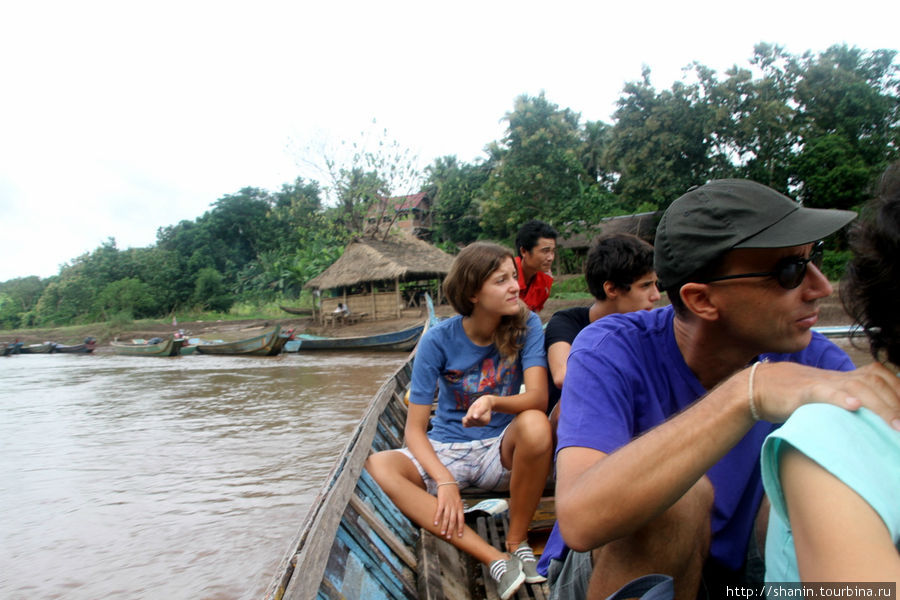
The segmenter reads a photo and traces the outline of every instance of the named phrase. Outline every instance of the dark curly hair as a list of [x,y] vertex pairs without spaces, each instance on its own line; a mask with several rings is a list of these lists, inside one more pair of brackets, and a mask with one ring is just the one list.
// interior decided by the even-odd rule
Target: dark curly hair
[[863,217],[850,232],[850,246],[854,255],[848,265],[840,287],[841,297],[846,311],[864,330],[869,340],[871,353],[876,360],[882,360],[885,356],[893,365],[900,366],[900,313],[897,306],[900,301],[900,160],[889,166],[880,179],[876,197],[867,204],[863,211]]
[[605,300],[607,296],[603,287],[604,281],[611,281],[616,287],[627,291],[636,280],[653,271],[654,267],[654,249],[650,244],[634,235],[623,233],[603,234],[595,240],[588,252],[584,267],[586,283],[591,294],[598,300]]

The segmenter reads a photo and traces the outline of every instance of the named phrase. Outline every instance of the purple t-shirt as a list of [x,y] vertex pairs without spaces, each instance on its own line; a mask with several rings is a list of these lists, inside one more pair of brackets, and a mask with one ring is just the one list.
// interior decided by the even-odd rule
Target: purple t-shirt
[[[673,327],[674,311],[670,305],[656,310],[610,315],[591,324],[578,335],[570,353],[561,401],[557,450],[571,446],[586,447],[609,453],[626,444],[638,435],[663,422],[707,393],[685,362],[676,344]],[[764,438],[777,426],[761,421],[755,425],[738,444],[707,472],[715,490],[710,557],[729,569],[739,569],[744,562],[747,545],[763,492],[759,464],[760,449]],[[791,354],[766,354],[759,357],[772,362],[789,361],[821,368],[845,371],[855,368],[846,353],[818,333],[813,333],[811,342],[804,350]],[[545,569],[551,558],[562,558],[567,550],[555,526],[540,561]]]
[[441,322],[428,330],[419,343],[414,363],[410,390],[410,403],[431,405],[433,401],[435,387],[438,386],[438,403],[428,436],[438,442],[459,442],[497,437],[512,420],[514,415],[494,412],[490,423],[483,427],[462,427],[462,420],[472,402],[482,395],[508,396],[518,394],[522,385],[524,370],[534,366],[547,367],[543,344],[544,338],[540,317],[530,312],[523,346],[515,360],[503,359],[494,345],[480,346],[473,343],[462,328],[462,317],[458,315]]

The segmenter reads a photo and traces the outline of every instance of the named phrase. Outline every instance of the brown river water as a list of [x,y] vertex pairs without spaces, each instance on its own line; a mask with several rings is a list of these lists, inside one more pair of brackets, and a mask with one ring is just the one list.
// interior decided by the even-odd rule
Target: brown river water
[[[405,353],[291,354],[269,358],[190,356],[167,359],[100,355],[26,355],[0,358],[0,599],[63,598],[68,600],[125,599],[260,599],[341,449],[379,386],[405,359]],[[851,347],[846,340],[835,340],[860,365],[870,362],[868,355]]]
[[99,599],[260,599],[332,465],[380,384],[405,360],[405,353],[293,353],[269,358],[196,356],[151,358],[104,355],[24,355],[0,358],[0,599],[32,598]]

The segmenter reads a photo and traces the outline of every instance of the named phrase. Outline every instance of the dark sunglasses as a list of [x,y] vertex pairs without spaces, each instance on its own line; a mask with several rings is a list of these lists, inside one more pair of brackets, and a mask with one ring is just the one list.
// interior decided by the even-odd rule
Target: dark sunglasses
[[805,278],[808,264],[811,263],[821,269],[824,252],[824,243],[820,241],[814,244],[808,258],[794,257],[786,257],[778,261],[773,271],[730,275],[709,279],[705,283],[742,278],[759,277],[773,277],[782,288],[790,290],[799,286]]

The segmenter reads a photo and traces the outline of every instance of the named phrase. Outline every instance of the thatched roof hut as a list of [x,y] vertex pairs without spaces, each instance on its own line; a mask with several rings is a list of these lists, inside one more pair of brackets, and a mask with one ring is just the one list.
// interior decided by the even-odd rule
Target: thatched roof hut
[[[400,282],[418,282],[444,278],[449,270],[454,257],[423,241],[405,233],[397,233],[384,240],[369,238],[359,238],[350,242],[341,257],[321,274],[307,282],[304,287],[315,290],[325,290],[340,289],[343,293],[341,301],[353,311],[364,312],[372,319],[397,317],[408,300],[402,300],[400,292]],[[347,288],[368,287],[368,294],[347,295]],[[331,309],[329,299],[323,299],[322,308],[323,314]],[[386,287],[393,283],[393,292],[377,292],[376,287]],[[334,298],[335,307],[338,300]]]
[[658,222],[662,215],[662,211],[656,211],[613,217],[602,218],[599,223],[586,227],[577,234],[563,234],[557,242],[560,247],[576,249],[587,249],[599,235],[611,233],[631,233],[652,244],[654,240],[656,227]]
[[559,267],[564,273],[581,272],[583,268],[583,262],[589,248],[599,235],[613,233],[632,233],[653,245],[656,227],[662,215],[662,211],[656,211],[601,219],[599,223],[588,225],[582,223],[577,233],[567,232],[565,226],[557,242],[558,247],[572,250],[569,260],[565,262],[560,261]]

